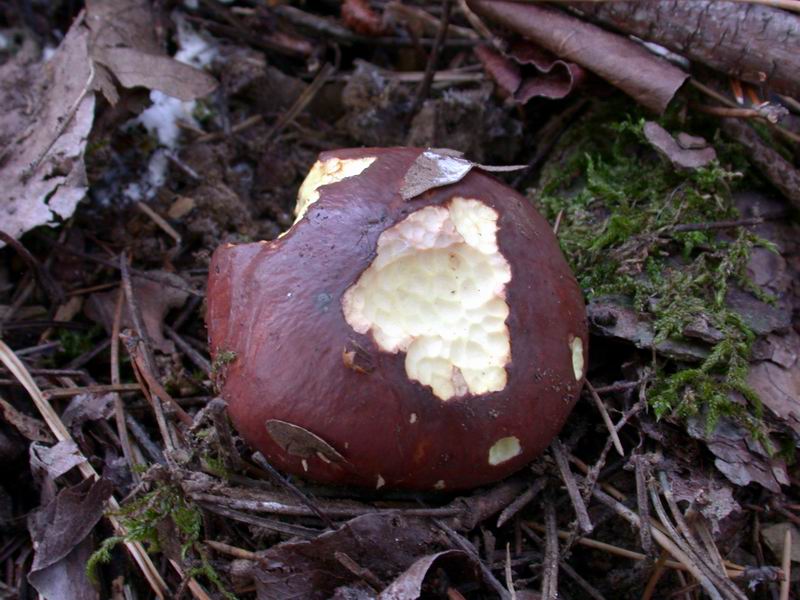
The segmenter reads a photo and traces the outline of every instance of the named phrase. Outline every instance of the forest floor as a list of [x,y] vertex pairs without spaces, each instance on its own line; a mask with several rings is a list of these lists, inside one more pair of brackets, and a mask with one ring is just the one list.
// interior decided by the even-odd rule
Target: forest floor
[[[329,2],[185,2],[124,0],[39,2],[19,0],[0,4],[0,296],[0,599],[142,598],[531,599],[752,598],[782,600],[799,596],[800,492],[795,456],[800,428],[800,108],[796,99],[678,58],[650,55],[665,72],[640,67],[635,93],[578,54],[554,57],[472,2]],[[214,379],[225,357],[210,357],[205,324],[205,289],[211,255],[222,244],[274,239],[291,226],[298,187],[322,150],[403,145],[457,150],[474,163],[523,167],[497,176],[529,199],[551,224],[584,293],[591,336],[586,386],[565,428],[545,454],[507,480],[466,493],[387,491],[324,487],[276,472],[239,438],[229,423]],[[619,69],[647,50],[621,33],[608,34],[624,40]],[[797,13],[766,7],[776,19],[799,21]],[[552,9],[583,26],[587,17]],[[612,52],[585,41],[589,55]]]

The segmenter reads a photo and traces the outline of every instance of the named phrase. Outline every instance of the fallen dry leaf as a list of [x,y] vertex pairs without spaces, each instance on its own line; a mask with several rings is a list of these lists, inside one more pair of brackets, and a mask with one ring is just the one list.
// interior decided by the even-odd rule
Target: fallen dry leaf
[[302,427],[283,421],[273,419],[267,421],[265,426],[272,440],[285,451],[294,456],[304,457],[319,456],[323,460],[329,462],[347,462],[345,458],[334,448],[320,437]]
[[83,438],[82,425],[88,422],[108,419],[112,416],[114,408],[114,394],[80,394],[72,398],[62,414],[62,421],[77,441],[82,442]]
[[94,481],[87,479],[77,485],[64,489],[45,507],[29,516],[28,526],[35,552],[28,578],[29,583],[47,600],[71,600],[77,598],[90,599],[100,597],[86,575],[86,565],[92,546],[82,544],[103,515],[105,504],[112,491],[109,481],[102,479]]
[[480,570],[473,559],[465,552],[458,550],[449,550],[422,557],[417,560],[401,575],[397,578],[378,596],[378,600],[416,600],[422,596],[424,586],[428,581],[436,576],[435,571],[442,570],[447,574],[448,588],[457,588],[459,583],[467,583],[471,586],[482,581]]
[[85,461],[76,443],[71,440],[63,440],[52,446],[46,446],[36,443],[30,445],[30,463],[33,474],[43,480],[48,479],[54,480]]
[[702,139],[682,134],[676,139],[665,129],[653,121],[647,121],[644,127],[644,135],[653,148],[663,156],[668,159],[673,166],[678,169],[694,170],[708,165],[717,158],[715,150]]
[[[171,309],[182,307],[188,298],[187,285],[180,276],[170,272],[156,270],[147,272],[148,277],[131,276],[133,294],[141,312],[144,326],[149,337],[155,348],[164,353],[168,354],[174,351],[174,343],[166,338],[163,331],[164,320]],[[103,325],[107,332],[111,333],[113,326],[113,319],[118,293],[118,289],[105,292],[92,294],[84,309],[89,318]],[[122,316],[122,328],[132,328],[133,324],[125,301]]]
[[747,382],[756,391],[764,406],[796,433],[800,435],[800,336],[792,330],[785,336],[769,335],[760,351],[767,359],[752,365],[748,374]]
[[70,29],[53,56],[45,62],[29,45],[0,66],[0,145],[0,178],[4,183],[4,195],[0,203],[0,227],[15,239],[27,231],[42,225],[54,226],[71,215],[88,188],[83,159],[87,140],[94,118],[94,95],[89,89],[92,73],[88,52],[88,30],[77,21]]
[[456,183],[462,179],[474,168],[492,172],[506,172],[524,169],[526,165],[497,166],[481,165],[463,158],[456,152],[448,150],[430,149],[422,153],[411,166],[405,176],[400,192],[403,200],[409,200],[431,189]]
[[755,442],[750,437],[744,429],[726,417],[722,417],[713,431],[709,433],[705,431],[704,425],[699,418],[693,418],[688,421],[687,432],[694,438],[703,440],[715,458],[715,466],[729,480],[739,486],[745,486],[754,482],[775,493],[780,493],[781,485],[789,485],[790,482],[785,462],[780,459],[768,457],[766,452]]
[[655,344],[655,335],[651,320],[630,306],[630,301],[626,298],[611,296],[593,298],[587,306],[587,313],[592,334],[628,341],[641,349],[654,349],[665,356],[688,362],[699,362],[708,356],[708,347],[703,344],[680,340],[665,340]]
[[[208,74],[194,67],[175,60],[166,54],[157,39],[152,4],[149,0],[86,0],[86,22],[91,31],[90,52],[92,59],[112,73],[122,86],[127,88],[140,87],[160,91],[167,95],[187,101],[207,95],[215,89],[217,82]],[[108,97],[107,88],[102,86],[103,93]]]
[[328,599],[337,588],[355,583],[359,579],[336,559],[335,553],[344,553],[362,569],[369,569],[378,580],[387,584],[412,565],[419,556],[446,549],[448,545],[440,531],[424,519],[403,517],[399,514],[366,514],[352,519],[336,530],[324,533],[314,540],[282,543],[261,554],[262,559],[255,575],[259,600],[287,600],[291,598]]
[[658,113],[662,113],[688,76],[685,72],[666,61],[653,55],[641,45],[625,37],[610,32],[572,16],[561,10],[536,3],[521,3],[498,0],[469,0],[468,5],[480,15],[519,34],[563,59],[576,63],[598,75],[633,98],[642,105]]
[[55,441],[45,422],[20,412],[5,400],[0,397],[0,413],[6,422],[13,426],[22,436],[31,441],[38,442],[51,443]]
[[576,64],[567,62],[554,57],[548,52],[527,41],[515,41],[504,55],[486,46],[476,47],[475,52],[487,72],[504,92],[513,98],[516,103],[523,105],[535,97],[542,97],[550,99],[561,99],[570,94],[575,87],[579,85],[585,76],[584,70]]
[[741,505],[734,499],[732,486],[721,479],[712,472],[707,472],[691,464],[692,468],[680,469],[670,469],[669,477],[673,495],[677,501],[686,501],[706,518],[710,525],[713,533],[721,532],[720,523],[729,517],[741,511]]

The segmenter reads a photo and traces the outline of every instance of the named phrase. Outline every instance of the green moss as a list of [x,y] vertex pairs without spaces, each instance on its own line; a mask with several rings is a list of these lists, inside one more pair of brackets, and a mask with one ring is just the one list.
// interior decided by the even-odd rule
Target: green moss
[[212,378],[221,372],[225,367],[236,359],[237,355],[234,351],[226,350],[219,350],[216,355],[212,364]]
[[154,485],[154,489],[122,507],[115,515],[127,533],[123,536],[116,536],[106,539],[87,561],[86,571],[92,581],[97,582],[97,568],[102,564],[110,561],[112,549],[122,542],[139,542],[145,544],[150,553],[160,552],[159,528],[165,521],[171,521],[179,538],[181,555],[184,560],[190,557],[197,566],[192,566],[189,576],[204,576],[228,599],[236,598],[226,590],[219,576],[210,564],[200,543],[203,522],[200,510],[188,500],[178,484],[158,481]]
[[[649,148],[643,136],[644,118],[631,115],[619,121],[619,105],[608,105],[588,117],[582,125],[565,135],[555,153],[559,158],[544,168],[535,200],[551,222],[560,214],[559,240],[587,298],[609,295],[624,295],[653,325],[656,344],[669,339],[682,340],[687,326],[701,320],[718,333],[720,341],[711,347],[708,357],[696,367],[661,361],[657,366],[657,375],[647,395],[656,416],[706,414],[709,428],[723,415],[732,415],[752,424],[760,417],[760,402],[745,382],[754,334],[740,316],[726,306],[725,296],[734,282],[765,297],[747,278],[746,265],[754,245],[771,246],[746,230],[677,232],[673,228],[679,224],[712,222],[738,218],[730,194],[744,174],[727,169],[719,162],[692,172],[678,172]],[[729,398],[736,391],[750,403],[746,410]]]

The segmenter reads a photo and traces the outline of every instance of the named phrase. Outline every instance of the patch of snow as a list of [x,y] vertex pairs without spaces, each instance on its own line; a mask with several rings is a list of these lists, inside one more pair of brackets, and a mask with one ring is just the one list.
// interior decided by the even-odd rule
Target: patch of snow
[[178,122],[183,121],[192,124],[196,124],[192,115],[196,104],[194,100],[185,102],[153,89],[150,94],[152,105],[143,111],[133,123],[139,122],[151,135],[155,135],[161,145],[172,149],[177,146],[178,138],[180,132]]

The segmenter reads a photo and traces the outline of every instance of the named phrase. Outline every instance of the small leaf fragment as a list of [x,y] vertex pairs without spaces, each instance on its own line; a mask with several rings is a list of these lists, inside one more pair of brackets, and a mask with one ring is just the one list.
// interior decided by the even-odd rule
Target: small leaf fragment
[[452,150],[442,149],[429,149],[421,153],[406,173],[400,192],[403,199],[408,201],[431,189],[450,185],[458,182],[462,179],[474,168],[492,172],[506,172],[524,169],[527,165],[494,166],[477,164],[463,158]]
[[348,462],[341,454],[329,444],[318,436],[304,428],[288,422],[274,419],[270,419],[265,424],[267,431],[274,442],[290,455],[305,458],[317,455],[327,462]]

